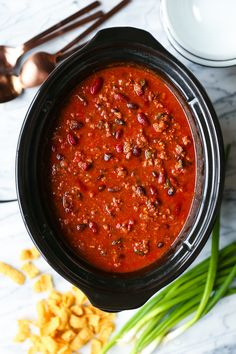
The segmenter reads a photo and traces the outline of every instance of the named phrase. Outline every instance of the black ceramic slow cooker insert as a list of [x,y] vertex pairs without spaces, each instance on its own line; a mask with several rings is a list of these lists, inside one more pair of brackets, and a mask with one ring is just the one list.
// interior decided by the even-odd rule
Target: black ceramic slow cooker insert
[[[88,44],[57,67],[38,91],[28,111],[21,131],[17,150],[16,173],[18,198],[22,215],[27,229],[32,239],[49,264],[62,276],[85,292],[93,304],[99,308],[109,311],[119,311],[138,307],[145,303],[153,294],[181,274],[194,260],[208,239],[221,201],[224,175],[224,165],[223,142],[219,124],[214,110],[205,90],[189,70],[167,51],[147,32],[139,29],[128,27],[119,27],[101,30]],[[186,112],[191,128],[195,144],[197,171],[194,201],[190,213],[183,229],[172,249],[161,263],[155,263],[151,267],[136,272],[123,274],[112,274],[96,269],[78,257],[64,242],[57,231],[50,213],[43,174],[45,159],[44,151],[49,134],[50,127],[55,118],[55,109],[75,85],[92,73],[109,65],[121,64],[131,63],[140,65],[155,72],[165,80],[178,98]]]

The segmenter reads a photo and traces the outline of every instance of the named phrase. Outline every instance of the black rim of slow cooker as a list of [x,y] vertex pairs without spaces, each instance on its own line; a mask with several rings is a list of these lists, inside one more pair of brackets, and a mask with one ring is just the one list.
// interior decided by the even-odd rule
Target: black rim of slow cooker
[[[62,275],[75,284],[80,284],[82,288],[87,289],[93,284],[94,288],[120,292],[149,290],[148,298],[155,291],[168,283],[190,265],[202,248],[209,236],[221,198],[223,178],[223,146],[222,139],[216,116],[211,104],[205,92],[199,83],[186,68],[170,55],[146,46],[141,45],[137,43],[116,43],[115,49],[112,45],[86,48],[75,54],[56,69],[47,82],[41,87],[28,112],[22,128],[18,146],[17,169],[17,187],[21,211],[28,230],[33,240],[40,249],[49,263]],[[205,203],[203,206],[201,216],[204,223],[197,228],[188,238],[183,248],[173,257],[166,270],[166,265],[142,275],[138,274],[132,278],[125,277],[115,274],[109,274],[97,273],[88,269],[84,270],[73,262],[57,244],[48,242],[53,235],[52,230],[48,227],[35,183],[38,177],[37,165],[36,160],[39,137],[35,132],[41,129],[40,125],[51,112],[54,104],[58,99],[57,94],[64,91],[60,88],[72,80],[82,69],[82,65],[98,68],[100,62],[104,64],[105,57],[107,62],[124,61],[124,56],[128,62],[140,62],[141,66],[155,67],[164,72],[181,92],[198,118],[198,124],[202,131],[203,146],[205,158],[205,166],[209,170],[204,173],[209,173],[205,188]]]

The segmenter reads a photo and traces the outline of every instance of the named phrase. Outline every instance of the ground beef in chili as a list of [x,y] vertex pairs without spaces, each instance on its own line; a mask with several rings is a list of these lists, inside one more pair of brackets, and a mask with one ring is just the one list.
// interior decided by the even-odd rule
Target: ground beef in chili
[[103,69],[91,75],[75,87],[62,104],[50,139],[49,166],[50,197],[53,211],[61,232],[73,249],[85,260],[98,268],[111,272],[128,272],[137,270],[147,266],[159,259],[167,252],[179,235],[189,213],[194,193],[195,179],[195,155],[193,139],[186,114],[180,103],[165,81],[154,73],[146,69],[130,65],[120,65]]

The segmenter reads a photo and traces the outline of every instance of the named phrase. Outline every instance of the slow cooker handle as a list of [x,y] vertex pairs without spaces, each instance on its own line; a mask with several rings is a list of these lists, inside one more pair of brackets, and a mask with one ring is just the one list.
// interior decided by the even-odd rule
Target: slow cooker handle
[[125,310],[135,309],[140,307],[146,303],[156,290],[155,291],[151,290],[146,290],[142,292],[136,292],[132,293],[124,291],[119,293],[115,291],[114,292],[110,291],[106,291],[94,288],[91,292],[91,289],[81,288],[87,296],[90,302],[96,307],[104,311],[109,312],[119,312]]
[[105,44],[106,45],[110,43],[114,46],[114,42],[127,42],[127,41],[132,43],[139,44],[151,47],[165,54],[171,55],[150,33],[144,30],[136,28],[130,27],[116,27],[112,28],[109,28],[101,30],[86,44],[86,49],[95,48],[93,47],[98,47]]

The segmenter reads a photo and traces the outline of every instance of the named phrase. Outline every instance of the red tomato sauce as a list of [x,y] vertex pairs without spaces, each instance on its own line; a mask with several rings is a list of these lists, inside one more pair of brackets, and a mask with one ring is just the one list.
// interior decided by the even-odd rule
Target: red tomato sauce
[[163,79],[156,74],[143,68],[130,65],[121,65],[103,69],[91,75],[75,87],[62,104],[50,138],[49,179],[51,205],[62,235],[73,249],[87,262],[100,269],[110,272],[131,272],[145,267],[160,259],[170,248],[176,240],[181,231],[189,213],[194,194],[195,182],[195,153],[193,139],[185,112],[177,98]]

